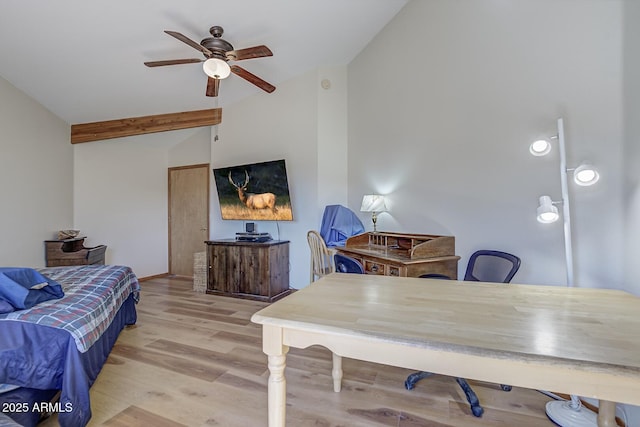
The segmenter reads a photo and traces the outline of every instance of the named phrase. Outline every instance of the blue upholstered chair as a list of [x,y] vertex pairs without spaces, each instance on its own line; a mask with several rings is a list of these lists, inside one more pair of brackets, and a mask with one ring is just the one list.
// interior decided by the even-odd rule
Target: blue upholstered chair
[[361,263],[355,259],[345,255],[338,253],[334,254],[334,264],[336,272],[347,273],[351,273],[364,274],[364,269]]
[[[475,281],[505,283],[509,283],[520,267],[521,263],[520,257],[504,252],[492,250],[479,250],[472,254],[469,260],[464,277],[464,281]],[[465,379],[457,377],[456,381],[464,392],[469,403],[474,416],[481,417],[484,411],[480,405],[478,397]],[[433,373],[421,371],[409,375],[404,383],[407,390],[413,389],[418,381],[431,375]],[[441,274],[424,274],[420,278],[450,279],[449,277]],[[504,391],[510,391],[512,386],[506,385],[500,385]]]

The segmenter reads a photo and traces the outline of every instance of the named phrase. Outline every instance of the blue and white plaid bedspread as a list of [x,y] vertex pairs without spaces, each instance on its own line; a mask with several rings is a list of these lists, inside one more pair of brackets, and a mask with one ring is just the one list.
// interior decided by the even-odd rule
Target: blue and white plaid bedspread
[[137,301],[140,289],[138,281],[130,267],[109,265],[89,265],[85,266],[46,268],[37,270],[61,284],[65,294],[64,298],[43,302],[30,309],[12,312],[4,315],[0,315],[0,319],[34,323],[66,330],[73,336],[78,350],[83,353],[99,338],[111,323],[116,313],[126,299],[133,293]]

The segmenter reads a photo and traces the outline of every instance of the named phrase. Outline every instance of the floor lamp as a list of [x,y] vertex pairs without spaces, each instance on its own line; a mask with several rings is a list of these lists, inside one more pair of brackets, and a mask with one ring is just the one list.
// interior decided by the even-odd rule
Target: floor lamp
[[[557,221],[560,216],[556,205],[562,205],[562,216],[564,228],[564,240],[566,267],[566,281],[568,287],[574,287],[573,254],[572,248],[571,227],[570,202],[568,190],[568,172],[573,172],[573,177],[576,184],[583,186],[594,184],[599,178],[598,172],[587,163],[582,164],[576,168],[567,168],[563,118],[558,118],[557,123],[558,134],[550,138],[558,142],[560,158],[561,200],[555,202],[547,194],[539,198],[539,206],[537,210],[537,220],[542,223],[551,223]],[[567,401],[561,400],[551,401],[546,404],[546,413],[551,420],[562,427],[591,427],[597,425],[597,415],[587,408],[583,407],[578,396],[571,395],[571,400]],[[551,140],[537,140],[530,145],[530,152],[536,156],[542,156],[548,154],[551,150]]]

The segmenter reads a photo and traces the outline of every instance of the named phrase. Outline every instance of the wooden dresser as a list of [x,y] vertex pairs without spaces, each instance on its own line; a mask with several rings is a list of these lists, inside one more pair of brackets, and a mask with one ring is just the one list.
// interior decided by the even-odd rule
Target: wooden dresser
[[101,245],[89,248],[84,247],[84,243],[85,237],[79,237],[75,238],[62,240],[45,240],[45,259],[47,267],[80,265],[99,264],[104,264],[107,246]]
[[367,274],[406,277],[417,277],[423,274],[436,273],[445,275],[453,279],[457,279],[457,265],[460,257],[455,254],[455,237],[434,235],[385,232],[367,232],[347,239],[345,246],[336,248],[336,250],[361,262]]
[[207,293],[242,298],[272,302],[287,295],[292,291],[289,287],[289,241],[275,240],[264,242],[255,242],[237,241],[233,239],[205,241],[207,248]]

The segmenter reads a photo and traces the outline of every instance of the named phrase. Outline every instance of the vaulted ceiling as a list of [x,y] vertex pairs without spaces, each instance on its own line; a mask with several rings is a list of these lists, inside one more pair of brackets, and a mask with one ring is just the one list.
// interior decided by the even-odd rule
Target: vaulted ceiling
[[209,28],[216,24],[224,28],[223,38],[239,49],[264,44],[273,51],[274,57],[243,60],[237,64],[276,86],[293,77],[318,67],[348,64],[403,6],[408,0],[90,0],[1,0],[0,5],[0,76],[4,78],[70,124],[184,111],[223,107],[251,95],[272,96],[234,74],[221,82],[219,97],[205,97],[207,79],[199,63],[147,68],[142,62],[183,58],[202,58],[202,54],[186,44],[166,34],[164,30],[177,31],[197,42],[210,35]]

